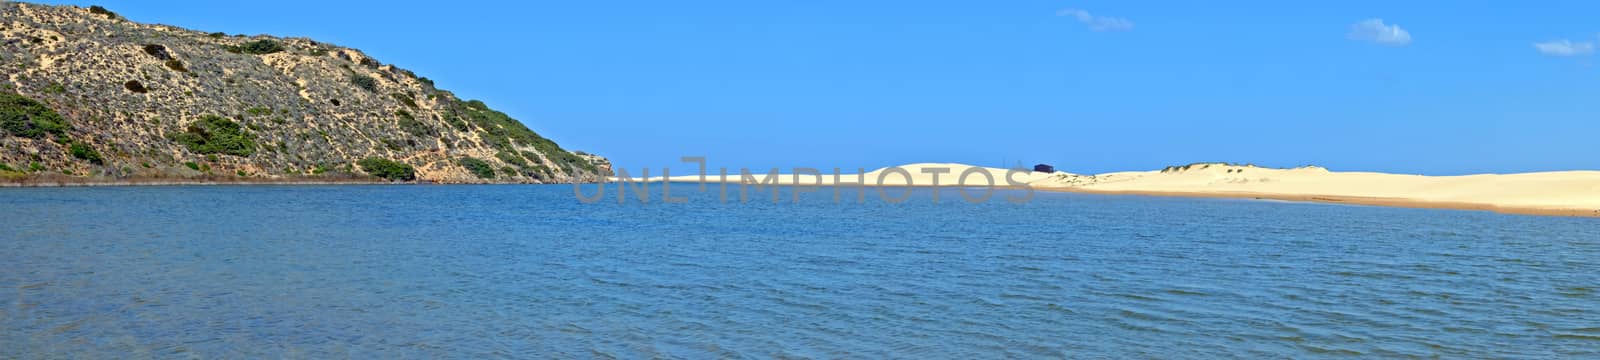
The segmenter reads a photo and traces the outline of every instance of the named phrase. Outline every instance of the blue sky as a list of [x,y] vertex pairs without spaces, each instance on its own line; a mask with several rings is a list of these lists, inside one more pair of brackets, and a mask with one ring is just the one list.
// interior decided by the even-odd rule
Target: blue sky
[[912,162],[1049,163],[1072,172],[1143,170],[1198,161],[1227,161],[1275,166],[1320,165],[1334,169],[1434,174],[1600,169],[1600,89],[1592,45],[1600,41],[1600,3],[1589,1],[1490,2],[1486,1],[1195,2],[1189,1],[720,1],[324,2],[106,1],[97,2],[135,21],[164,23],[207,31],[308,37],[361,49],[381,60],[413,70],[466,98],[480,98],[568,148],[600,153],[629,168],[677,166],[680,155],[707,155],[713,167],[878,167]]

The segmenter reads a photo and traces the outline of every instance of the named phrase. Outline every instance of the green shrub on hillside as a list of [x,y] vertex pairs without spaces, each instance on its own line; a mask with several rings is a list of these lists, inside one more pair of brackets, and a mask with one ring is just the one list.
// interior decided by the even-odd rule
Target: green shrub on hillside
[[239,156],[249,156],[255,153],[257,145],[254,140],[254,136],[244,131],[239,124],[229,119],[213,115],[206,115],[188,127],[186,132],[167,135],[169,139],[184,145],[191,151],[200,154],[223,154]]
[[111,19],[118,19],[119,15],[111,11],[104,7],[97,5],[93,5],[89,7],[89,11],[94,14],[99,14]]
[[527,160],[515,153],[503,151],[496,154],[496,157],[502,161],[520,168],[524,168],[529,166]]
[[583,158],[561,149],[555,146],[552,141],[545,147],[536,146],[543,153],[547,154],[551,161],[561,168],[567,171],[572,171],[576,169],[581,169],[593,173],[599,173],[594,164]]
[[382,158],[372,157],[360,161],[356,164],[365,172],[374,176],[390,180],[399,180],[408,181],[415,180],[415,169],[409,165]]
[[414,109],[420,108],[417,104],[412,96],[408,94],[402,93],[394,93],[390,95],[402,104]]
[[69,151],[73,157],[88,161],[93,164],[100,165],[104,164],[102,156],[94,149],[88,146],[78,142],[74,142],[69,147]]
[[226,48],[229,52],[256,55],[262,55],[280,52],[286,50],[278,41],[267,39],[248,42],[237,46],[227,46]]
[[377,80],[369,76],[358,74],[351,74],[349,78],[350,82],[360,88],[370,92],[377,92]]
[[525,176],[543,181],[549,180],[553,178],[553,173],[549,167],[544,165],[535,165],[521,169],[521,173]]
[[592,172],[599,171],[592,163],[563,149],[554,142],[537,134],[518,121],[501,112],[493,110],[481,101],[473,100],[451,104],[454,113],[478,128],[480,137],[492,147],[502,151],[515,151],[516,146],[530,146],[549,160],[558,168],[568,171],[580,169]]
[[482,160],[470,157],[464,157],[457,162],[478,177],[484,179],[494,179],[496,174],[491,165]]
[[438,134],[433,128],[414,118],[412,114],[404,110],[400,110],[395,113],[399,118],[398,124],[403,131],[414,136],[423,137],[436,137]]
[[444,117],[444,121],[453,128],[460,131],[466,131],[470,130],[470,125],[460,117],[454,114],[448,113]]
[[43,138],[47,135],[64,135],[68,127],[66,119],[41,103],[15,93],[0,92],[0,129],[14,136],[38,139]]

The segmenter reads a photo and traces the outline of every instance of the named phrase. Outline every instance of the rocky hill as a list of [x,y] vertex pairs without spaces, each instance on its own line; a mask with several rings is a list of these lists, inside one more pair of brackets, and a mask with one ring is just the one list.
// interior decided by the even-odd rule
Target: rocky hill
[[461,99],[412,72],[370,57],[358,50],[301,38],[230,35],[129,21],[107,9],[0,2],[0,178],[4,182],[125,182],[158,181],[277,182],[351,180],[424,181],[448,183],[544,183],[594,180],[609,173],[609,162],[599,156],[568,151],[480,101]]

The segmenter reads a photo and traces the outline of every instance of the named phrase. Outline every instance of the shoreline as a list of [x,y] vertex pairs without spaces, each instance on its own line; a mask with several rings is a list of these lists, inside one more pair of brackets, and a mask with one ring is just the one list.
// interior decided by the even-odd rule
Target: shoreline
[[[1400,208],[1481,211],[1516,215],[1600,218],[1600,209],[1550,208],[1507,206],[1479,203],[1434,201],[1415,199],[1334,195],[1298,194],[1281,194],[1254,192],[1143,191],[1137,190],[1099,190],[1076,188],[1044,187],[1032,187],[1033,190],[1047,192],[1104,195],[1261,200],[1388,207]],[[571,185],[567,184],[478,183],[438,183],[394,182],[351,179],[347,180],[287,181],[279,180],[261,181],[149,180],[127,181],[92,181],[62,182],[46,181],[27,183],[6,182],[0,184],[0,188],[122,187],[189,186],[237,186],[306,185],[438,185],[442,186],[479,185]],[[865,185],[868,187],[928,188],[935,187],[931,185]],[[997,186],[996,190],[1022,190],[1020,187]],[[698,184],[690,181],[666,181],[678,184]],[[938,188],[956,188],[960,186],[943,185]],[[784,184],[777,187],[793,187],[793,184]],[[828,188],[834,185],[821,185]]]
[[[1304,203],[1334,204],[1401,208],[1475,211],[1484,211],[1502,214],[1515,215],[1600,218],[1600,209],[1521,207],[1465,202],[1434,201],[1418,199],[1336,195],[1304,194],[1281,194],[1256,192],[1222,191],[1214,192],[1182,191],[1103,190],[1063,187],[1030,187],[1035,191],[1059,193],[1123,196],[1146,196],[1150,197],[1267,200]],[[975,188],[975,186],[941,185],[879,185],[867,184],[862,188],[876,188],[880,187],[925,189],[930,188]],[[666,183],[696,185],[698,181],[668,180],[651,179],[652,184]],[[1008,186],[994,186],[994,190],[1024,190],[1027,188]],[[766,186],[791,187],[796,185],[786,183]],[[836,187],[830,183],[815,187],[823,188]],[[707,185],[720,183],[715,181],[708,181]],[[730,180],[728,184],[740,184]],[[844,185],[849,188],[857,185]]]
[[1481,203],[1434,201],[1414,199],[1335,195],[1293,194],[1281,194],[1250,192],[1195,192],[1173,191],[1099,190],[1066,188],[1034,188],[1039,191],[1066,193],[1189,198],[1245,199],[1250,200],[1269,200],[1305,203],[1337,204],[1401,208],[1452,210],[1485,211],[1503,214],[1517,215],[1600,218],[1600,209],[1552,208],[1505,206]]
[[[1201,183],[1186,183],[1176,186],[1166,183],[1143,183],[1139,181],[1112,181],[1080,183],[1083,178],[1110,179],[1117,176],[1138,178],[1188,176],[1181,174],[1127,172],[1087,176],[1064,173],[1054,174],[1031,173],[1025,185],[1035,191],[1084,194],[1267,200],[1405,208],[1481,211],[1519,215],[1600,218],[1600,206],[1584,207],[1587,202],[1567,203],[1544,201],[1496,204],[1494,193],[1454,198],[1426,198],[1416,187],[1406,191],[1355,190],[1324,185],[1279,189],[1255,185],[1256,188],[1271,191],[1253,191],[1234,183],[1212,182],[1226,177],[1204,176]],[[46,175],[21,178],[0,178],[0,188],[88,187],[305,185],[568,185],[572,183],[445,183],[421,181],[395,182],[366,177],[340,176],[317,178],[248,178],[226,177],[173,178],[87,178]],[[919,182],[876,184],[869,182],[861,187],[953,188],[962,186],[949,184],[935,186],[925,181]],[[697,176],[675,176],[671,178],[654,177],[637,179],[652,183],[699,184]],[[1496,182],[1493,187],[1497,192],[1514,193],[1550,183],[1509,184]],[[1375,175],[1431,180],[1508,175],[1482,175],[1443,177],[1365,173]],[[778,182],[766,186],[793,187],[799,179],[783,173]],[[706,184],[742,184],[740,180],[708,177]],[[798,181],[800,186],[832,187],[837,185],[823,179],[816,182]],[[1600,189],[1600,181],[1584,178],[1578,180],[1586,186],[1592,183],[1594,189]],[[995,189],[1024,189],[1020,186],[995,185]],[[1570,197],[1595,196],[1596,194],[1581,193],[1566,193]],[[1255,171],[1287,171],[1280,169],[1249,168]],[[1315,176],[1341,175],[1322,171]],[[596,183],[621,183],[614,179]],[[998,173],[1005,170],[989,169]],[[853,183],[842,186],[855,187]]]
[[[1081,174],[1000,169],[953,163],[917,163],[877,169],[871,172],[843,174],[779,174],[775,180],[763,174],[723,178],[707,176],[707,183],[762,183],[781,186],[824,186],[835,185],[877,187],[925,187],[941,183],[935,173],[946,174],[940,187],[955,187],[956,174],[984,174],[1000,183],[980,181],[978,187],[1011,188],[1027,187],[1038,191],[1092,194],[1251,199],[1390,207],[1487,211],[1506,214],[1574,217],[1600,217],[1600,171],[1584,170],[1504,174],[1435,176],[1365,172],[1338,172],[1319,167],[1275,168],[1223,163],[1197,163],[1149,171],[1128,171],[1097,174]],[[612,180],[698,183],[699,175]]]

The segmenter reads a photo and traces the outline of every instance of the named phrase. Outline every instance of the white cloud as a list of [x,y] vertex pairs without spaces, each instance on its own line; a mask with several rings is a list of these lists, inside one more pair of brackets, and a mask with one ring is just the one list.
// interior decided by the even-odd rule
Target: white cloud
[[1569,40],[1557,40],[1555,41],[1542,42],[1533,44],[1537,51],[1544,55],[1565,57],[1589,55],[1595,52],[1595,44],[1590,42],[1579,42],[1575,43]]
[[1093,31],[1126,31],[1131,30],[1134,26],[1133,22],[1127,19],[1118,17],[1095,16],[1084,10],[1071,8],[1058,11],[1056,16],[1066,16],[1071,17],[1083,24],[1087,26]]
[[1411,41],[1411,34],[1397,25],[1385,24],[1383,20],[1375,18],[1364,20],[1352,25],[1350,31],[1347,36],[1352,40],[1369,41],[1390,46],[1403,46],[1408,45]]

